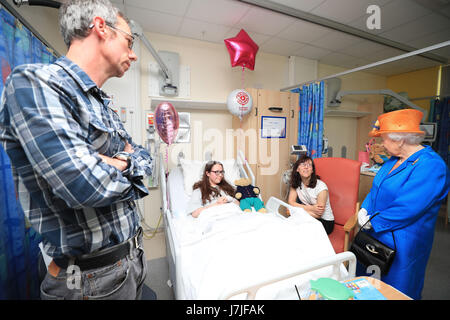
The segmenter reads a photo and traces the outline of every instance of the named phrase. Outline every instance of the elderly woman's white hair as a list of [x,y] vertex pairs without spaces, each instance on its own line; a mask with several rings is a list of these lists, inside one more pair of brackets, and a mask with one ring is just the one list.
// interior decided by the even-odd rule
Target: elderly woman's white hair
[[389,133],[385,133],[385,135],[389,138],[394,141],[399,141],[403,140],[406,144],[413,145],[418,145],[422,143],[424,139],[424,134],[418,133],[401,132],[397,132],[395,133],[391,132]]
[[124,18],[128,23],[128,20],[117,8],[113,6],[109,0],[69,0],[62,4],[59,10],[59,18],[60,30],[65,44],[69,47],[73,39],[81,39],[86,37],[89,33],[89,26],[96,16],[102,17],[108,25],[114,26],[117,22],[117,16]]

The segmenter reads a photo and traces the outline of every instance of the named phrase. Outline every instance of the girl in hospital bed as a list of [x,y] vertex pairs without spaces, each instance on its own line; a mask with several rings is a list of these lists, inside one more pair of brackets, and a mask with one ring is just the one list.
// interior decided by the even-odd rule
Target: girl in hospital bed
[[205,166],[202,179],[194,184],[192,195],[187,207],[187,213],[192,215],[196,219],[203,210],[215,206],[231,202],[240,203],[234,199],[235,190],[224,178],[224,174],[223,165],[217,161],[209,161]]
[[317,219],[323,224],[325,231],[329,234],[333,231],[334,225],[334,216],[330,204],[328,194],[328,189],[325,183],[316,174],[314,164],[311,158],[305,155],[297,160],[292,169],[288,201],[289,205],[303,208],[308,214]]

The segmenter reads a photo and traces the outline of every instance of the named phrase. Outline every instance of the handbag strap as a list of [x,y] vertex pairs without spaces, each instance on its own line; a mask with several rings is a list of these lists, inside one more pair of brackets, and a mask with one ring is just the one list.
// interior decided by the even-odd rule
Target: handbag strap
[[[381,212],[378,212],[376,213],[370,217],[368,221],[363,224],[360,228],[358,232],[361,232],[362,228],[368,223],[376,216]],[[395,238],[392,230],[391,232],[394,244],[395,251],[397,251],[396,243]]]

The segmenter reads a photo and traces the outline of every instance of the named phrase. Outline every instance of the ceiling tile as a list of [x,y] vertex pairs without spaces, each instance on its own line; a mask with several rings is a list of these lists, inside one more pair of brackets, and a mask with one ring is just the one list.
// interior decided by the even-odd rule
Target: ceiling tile
[[252,31],[263,34],[270,35],[275,35],[296,21],[296,19],[288,16],[264,9],[257,7],[252,7],[244,16],[234,27],[246,29],[244,30],[248,31]]
[[355,57],[365,58],[366,56],[382,50],[386,47],[382,45],[368,40],[361,40],[361,41],[353,45],[348,46],[339,50],[337,50],[341,53],[348,54]]
[[190,19],[184,18],[183,22],[177,35],[184,37],[197,39],[200,40],[219,43],[223,41],[227,32],[229,31],[229,27]]
[[327,0],[304,0],[300,1],[296,0],[272,0],[271,2],[277,3],[302,11],[309,12],[320,5]]
[[413,40],[409,41],[407,44],[419,49],[444,42],[450,40],[450,28],[444,30],[423,36]]
[[419,56],[414,56],[396,61],[396,65],[407,68],[416,68],[416,70],[420,69],[429,68],[435,66],[437,66],[441,63]]
[[150,10],[171,14],[171,15],[184,16],[191,0],[172,0],[168,1],[164,0],[150,0],[152,1],[144,0],[124,0],[127,7],[131,6],[134,7]]
[[386,46],[383,46],[383,49],[379,51],[371,53],[366,55],[365,58],[366,59],[372,62],[375,62],[383,60],[401,55],[406,53],[404,51]]
[[[351,68],[397,56],[406,52],[301,20],[240,1],[227,0],[112,0],[128,17],[139,22],[145,31],[174,35],[219,43],[236,35],[243,28],[263,51],[285,56],[292,55],[300,56],[347,68]],[[433,11],[430,0],[273,0],[266,0],[352,26],[373,34],[417,48],[421,48],[445,41],[450,39],[450,19],[445,18],[446,13],[450,18],[450,5],[443,4],[438,0],[441,6],[439,12]],[[366,26],[367,15],[366,10],[369,4],[379,5],[381,9],[381,30],[369,30]],[[423,62],[405,59],[402,63],[381,68],[375,72],[390,74],[421,66],[428,65]],[[450,46],[430,52],[450,58]]]
[[287,56],[294,55],[294,51],[295,52],[305,45],[305,44],[295,42],[273,37],[268,40],[263,44],[260,46],[260,50],[264,52],[282,55]]
[[284,29],[276,36],[288,40],[309,43],[317,39],[326,35],[326,34],[331,32],[330,28],[323,27],[319,25],[308,22],[307,21],[297,20],[293,24]]
[[342,65],[343,63],[347,63],[351,61],[351,60],[355,58],[348,55],[343,54],[334,52],[331,53],[321,58],[320,57],[319,61],[326,64],[338,66]]
[[167,34],[172,35],[176,35],[182,21],[182,17],[167,14],[129,6],[128,5],[127,14],[129,18],[137,21],[145,31],[152,32]]
[[450,46],[447,46],[445,47],[431,51],[429,52],[431,53],[442,56],[443,57],[447,57],[445,58],[450,59]]
[[331,51],[322,48],[316,47],[309,45],[307,45],[296,51],[294,55],[304,57],[310,59],[317,60],[331,53]]
[[445,29],[450,28],[450,17],[448,19],[441,15],[433,13],[427,15],[417,19],[413,21],[392,29],[386,32],[380,34],[380,36],[396,41],[403,43],[406,43],[413,40],[418,37],[433,33]]
[[209,0],[192,0],[185,16],[194,19],[221,25],[232,26],[240,20],[251,7],[251,6],[241,2],[226,0],[217,0],[213,1]]
[[364,59],[358,58],[353,58],[347,61],[343,61],[340,65],[341,66],[351,69],[363,66],[370,64],[370,62]]
[[360,17],[366,15],[366,11],[368,6],[374,2],[370,0],[341,0],[337,1],[333,0],[328,0],[323,3],[319,6],[312,10],[311,13],[328,19],[342,23],[348,23],[355,20]]
[[318,39],[311,42],[312,45],[324,48],[333,51],[337,51],[348,46],[353,45],[361,41],[361,38],[354,36],[346,34],[345,33],[332,30],[324,36]]
[[349,23],[349,25],[363,31],[375,34],[379,34],[385,32],[421,17],[429,14],[432,12],[410,0],[393,0],[381,6],[381,29],[367,29],[367,20],[369,16],[366,14]]
[[416,3],[412,1],[408,0],[395,0],[390,2],[381,8],[381,32],[385,32],[394,28],[401,25],[431,13],[431,11]]
[[[247,33],[254,42],[259,46],[260,46],[269,39],[272,37],[270,36],[261,34],[249,31],[246,31]],[[225,35],[223,40],[234,37],[240,32],[240,29],[236,28],[231,28]]]

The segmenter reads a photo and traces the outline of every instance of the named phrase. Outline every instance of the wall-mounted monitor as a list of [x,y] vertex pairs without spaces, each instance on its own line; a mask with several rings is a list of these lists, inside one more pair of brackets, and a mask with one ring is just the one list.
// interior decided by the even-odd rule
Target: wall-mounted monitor
[[425,136],[424,141],[427,142],[434,142],[436,138],[437,134],[437,123],[433,122],[429,122],[431,123],[424,123],[420,124],[420,130],[425,131]]

